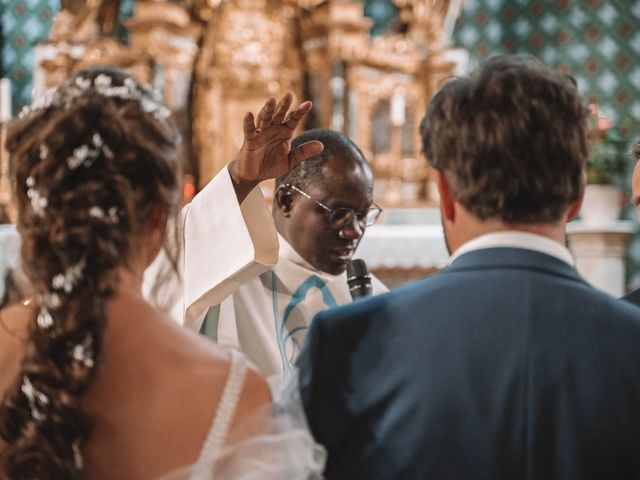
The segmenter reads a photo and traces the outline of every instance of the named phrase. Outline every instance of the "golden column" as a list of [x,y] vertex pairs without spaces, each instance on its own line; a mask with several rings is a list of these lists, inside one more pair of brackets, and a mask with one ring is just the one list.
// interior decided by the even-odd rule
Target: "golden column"
[[242,140],[242,118],[247,111],[256,112],[268,96],[278,97],[290,90],[299,102],[303,95],[303,61],[298,35],[298,22],[302,8],[309,4],[309,0],[236,0],[232,1],[210,0],[209,4],[208,21],[194,72],[195,77],[192,108],[193,115],[194,145],[199,161],[199,187],[203,186],[238,153]]
[[12,117],[11,106],[11,85],[10,80],[3,77],[0,81],[0,217],[4,217],[0,222],[6,221],[11,209],[11,200],[12,196],[10,180],[10,172],[9,157],[5,147],[7,131],[7,126]]

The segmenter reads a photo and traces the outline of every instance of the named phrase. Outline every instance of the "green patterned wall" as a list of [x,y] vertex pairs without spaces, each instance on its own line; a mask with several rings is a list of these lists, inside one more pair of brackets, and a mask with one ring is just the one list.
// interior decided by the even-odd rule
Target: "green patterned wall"
[[378,35],[384,33],[387,29],[392,21],[397,17],[398,9],[391,0],[363,0],[364,4],[364,14],[373,20],[373,24],[371,30],[371,35]]
[[14,114],[20,110],[22,106],[30,101],[32,76],[34,61],[34,47],[37,42],[47,38],[55,15],[59,7],[59,0],[0,0],[1,4],[0,17],[0,22],[2,34],[2,76],[10,78],[12,85],[12,102]]
[[[53,23],[54,18],[60,7],[60,0],[0,0],[0,42],[2,54],[0,68],[2,77],[8,77],[12,83],[12,107],[15,115],[26,104],[30,102],[31,96],[32,74],[34,66],[35,45],[48,37]],[[129,17],[132,13],[133,0],[124,0],[121,5],[120,11],[122,17]]]
[[[462,13],[454,31],[453,44],[469,51],[472,63],[476,63],[492,55],[504,53],[531,53],[553,67],[570,74],[576,78],[581,92],[587,99],[596,101],[603,112],[615,122],[620,120],[629,113],[640,118],[640,55],[640,0],[464,0]],[[398,14],[392,0],[364,0],[365,13],[374,20],[372,34],[382,33]]]
[[[597,102],[601,111],[615,122],[622,120],[628,113],[640,118],[640,59],[640,0],[464,0],[462,13],[454,31],[453,44],[469,51],[472,65],[492,55],[504,53],[531,53],[553,67],[570,74],[576,78],[581,93],[589,100]],[[378,34],[384,31],[398,14],[392,0],[364,0],[365,13],[374,20],[372,34]]]
[[558,70],[570,73],[577,80],[580,92],[588,99],[597,101],[603,112],[615,122],[622,120],[629,112],[640,118],[640,97],[637,93],[640,89],[640,0],[466,0],[454,33],[454,43],[469,50],[472,59],[479,61],[498,53],[531,53]]

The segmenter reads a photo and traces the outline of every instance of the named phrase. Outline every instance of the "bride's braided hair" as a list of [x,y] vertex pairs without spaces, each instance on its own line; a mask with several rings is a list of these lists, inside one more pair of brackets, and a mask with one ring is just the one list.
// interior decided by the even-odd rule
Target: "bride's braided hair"
[[23,267],[33,286],[37,311],[30,324],[28,341],[18,377],[0,403],[0,437],[7,446],[0,454],[1,471],[10,479],[74,479],[82,477],[82,448],[91,433],[91,420],[79,403],[98,371],[106,313],[106,303],[117,285],[116,269],[135,253],[135,242],[158,205],[174,212],[178,199],[178,166],[175,131],[166,120],[164,106],[145,89],[120,70],[97,68],[82,71],[27,109],[10,129],[7,145],[12,157],[14,187],[19,211],[18,228],[21,234]]

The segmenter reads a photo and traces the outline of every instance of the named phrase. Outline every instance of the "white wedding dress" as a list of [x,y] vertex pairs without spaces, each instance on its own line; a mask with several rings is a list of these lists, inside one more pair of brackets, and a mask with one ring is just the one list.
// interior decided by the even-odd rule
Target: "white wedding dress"
[[286,480],[301,480],[322,479],[326,456],[326,452],[323,447],[315,442],[309,430],[299,394],[296,375],[273,396],[273,413],[263,433],[231,445],[224,445],[243,387],[247,370],[247,364],[244,356],[236,351],[232,351],[229,374],[212,425],[204,443],[198,460],[194,465],[174,471],[162,476],[159,480]]

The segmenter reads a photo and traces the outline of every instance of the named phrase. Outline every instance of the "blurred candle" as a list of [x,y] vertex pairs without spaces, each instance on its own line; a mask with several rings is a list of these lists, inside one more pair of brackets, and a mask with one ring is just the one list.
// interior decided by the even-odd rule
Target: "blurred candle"
[[9,78],[2,78],[0,81],[0,122],[4,122],[9,120],[12,118],[11,99],[11,84]]
[[392,125],[396,126],[400,126],[404,125],[405,121],[405,96],[399,93],[394,93],[391,99],[391,105],[390,118]]

